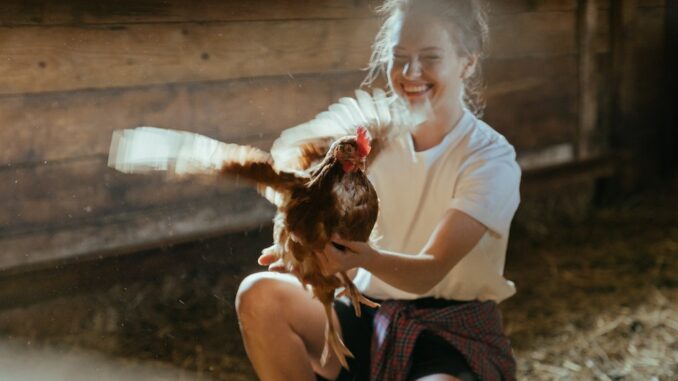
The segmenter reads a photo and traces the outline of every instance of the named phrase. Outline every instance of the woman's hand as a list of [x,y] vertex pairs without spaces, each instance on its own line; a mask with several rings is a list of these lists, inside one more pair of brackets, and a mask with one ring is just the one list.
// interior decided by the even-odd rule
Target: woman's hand
[[275,259],[278,257],[272,253],[262,253],[258,259],[258,264],[262,266],[268,266],[268,271],[281,272],[288,272],[284,265],[282,258]]
[[332,241],[326,245],[322,255],[319,256],[322,263],[324,275],[329,275],[349,270],[358,267],[364,267],[378,252],[365,242],[345,240],[336,234],[332,236]]
[[[324,275],[330,275],[338,272],[347,271],[353,268],[362,267],[372,259],[378,252],[365,242],[345,240],[337,235],[334,235],[331,242],[326,245],[324,251],[318,257],[322,265]],[[258,263],[263,266],[268,266],[269,271],[294,273],[294,270],[290,271],[284,264],[282,258],[278,258],[274,253],[264,253],[258,259]]]

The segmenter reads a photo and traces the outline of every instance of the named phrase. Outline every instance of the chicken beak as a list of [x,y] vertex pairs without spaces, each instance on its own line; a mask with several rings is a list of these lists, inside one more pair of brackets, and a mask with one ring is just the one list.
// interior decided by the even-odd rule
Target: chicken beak
[[357,160],[356,163],[355,162],[357,168],[359,168],[364,172],[366,169],[366,162],[365,158],[361,158]]

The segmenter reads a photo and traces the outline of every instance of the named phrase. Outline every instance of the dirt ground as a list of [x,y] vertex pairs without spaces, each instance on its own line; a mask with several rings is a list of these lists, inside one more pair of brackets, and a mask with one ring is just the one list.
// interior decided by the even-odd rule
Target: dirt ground
[[[595,209],[581,218],[519,225],[512,232],[505,276],[517,284],[518,294],[501,305],[506,329],[512,340],[519,365],[519,379],[531,380],[677,380],[678,376],[678,194],[676,186],[660,186]],[[265,227],[259,230],[162,249],[153,255],[170,251],[186,259],[180,270],[161,274],[152,273],[144,280],[122,280],[109,287],[67,294],[21,307],[0,310],[0,342],[9,341],[31,348],[57,348],[58,352],[90,351],[110,357],[121,367],[143,364],[172,365],[190,372],[192,380],[256,380],[243,350],[234,313],[234,294],[241,279],[256,269],[257,252],[270,242],[271,230]]]

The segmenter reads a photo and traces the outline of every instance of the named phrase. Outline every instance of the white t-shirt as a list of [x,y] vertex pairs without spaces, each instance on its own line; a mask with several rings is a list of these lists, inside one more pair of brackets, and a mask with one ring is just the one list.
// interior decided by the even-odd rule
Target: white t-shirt
[[375,186],[380,199],[380,212],[377,223],[377,232],[382,237],[378,244],[382,249],[418,256],[449,207],[457,209],[473,217],[486,226],[488,230],[473,249],[432,289],[421,295],[407,292],[391,286],[364,269],[359,269],[353,283],[367,296],[380,299],[412,299],[429,296],[457,300],[492,300],[499,302],[516,293],[514,285],[503,277],[509,227],[520,200],[519,187],[521,172],[515,158],[515,151],[505,138],[466,109],[459,122],[438,145],[425,151],[415,152],[411,135],[407,134],[390,144],[371,165],[368,176]]

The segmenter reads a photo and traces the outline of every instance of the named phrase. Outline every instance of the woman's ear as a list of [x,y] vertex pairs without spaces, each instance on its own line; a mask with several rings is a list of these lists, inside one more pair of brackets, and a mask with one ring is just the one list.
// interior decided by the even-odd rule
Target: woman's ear
[[467,79],[474,75],[476,69],[476,65],[478,61],[478,55],[476,54],[470,54],[462,59],[465,61],[463,71],[462,69],[461,78],[463,79]]

